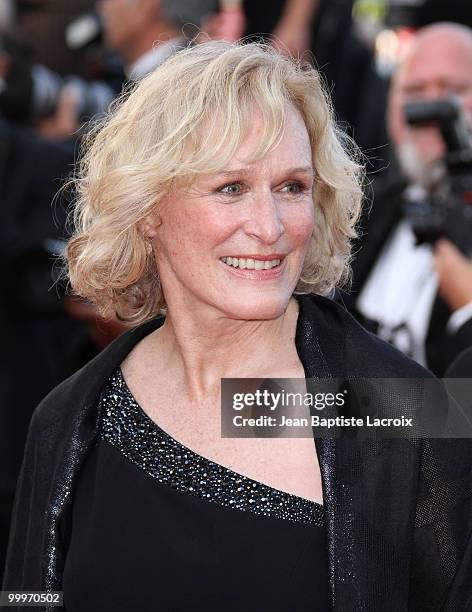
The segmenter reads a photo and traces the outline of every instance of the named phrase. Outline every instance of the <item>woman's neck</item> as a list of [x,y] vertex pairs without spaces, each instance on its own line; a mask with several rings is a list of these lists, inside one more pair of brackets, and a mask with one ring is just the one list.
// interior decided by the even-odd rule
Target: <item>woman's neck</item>
[[292,297],[284,314],[275,319],[260,321],[245,321],[229,319],[222,316],[215,317],[211,324],[202,320],[190,311],[176,317],[169,313],[163,326],[153,334],[156,348],[166,356],[166,370],[169,374],[181,379],[191,398],[198,400],[219,388],[221,378],[233,378],[283,376],[283,372],[288,371],[287,362],[293,362],[296,351],[294,342],[298,315],[298,302]]

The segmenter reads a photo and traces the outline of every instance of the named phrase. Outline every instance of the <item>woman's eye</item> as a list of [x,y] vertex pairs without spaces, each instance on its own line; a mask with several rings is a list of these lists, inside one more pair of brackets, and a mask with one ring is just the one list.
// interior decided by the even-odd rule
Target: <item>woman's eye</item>
[[[218,193],[232,196],[239,195],[243,194],[246,190],[245,185],[239,182],[228,184],[218,189]],[[304,184],[298,181],[294,181],[289,183],[288,183],[281,188],[281,192],[286,193],[290,195],[298,195],[308,191],[308,187]]]
[[227,185],[217,190],[221,193],[229,195],[237,195],[243,192],[243,187],[241,183],[232,183]]
[[301,183],[297,182],[293,182],[284,186],[282,189],[284,192],[295,195],[299,194],[305,191],[305,187],[306,186]]

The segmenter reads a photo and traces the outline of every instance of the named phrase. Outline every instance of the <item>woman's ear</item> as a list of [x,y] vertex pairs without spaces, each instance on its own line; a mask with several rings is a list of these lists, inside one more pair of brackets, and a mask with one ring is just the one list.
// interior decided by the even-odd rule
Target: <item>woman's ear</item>
[[140,232],[148,239],[153,239],[157,234],[157,230],[162,224],[162,219],[158,212],[152,212],[141,221],[138,225]]

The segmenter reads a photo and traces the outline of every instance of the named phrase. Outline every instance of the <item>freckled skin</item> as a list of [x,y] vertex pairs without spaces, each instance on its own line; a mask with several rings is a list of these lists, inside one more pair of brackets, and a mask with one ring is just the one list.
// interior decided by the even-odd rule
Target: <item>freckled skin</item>
[[[233,176],[201,175],[189,189],[180,188],[173,192],[157,208],[163,224],[152,230],[154,251],[164,293],[171,312],[184,308],[213,310],[215,314],[238,320],[264,320],[276,318],[284,312],[298,282],[314,223],[312,153],[307,131],[301,115],[293,106],[288,109],[286,129],[281,143],[262,159],[248,165],[246,160],[258,142],[262,128],[260,118],[256,117],[251,130],[223,171],[228,172],[244,169]],[[262,281],[236,277],[227,266],[220,261],[221,257],[245,254],[271,255],[275,253],[286,254],[285,270],[279,278]]]

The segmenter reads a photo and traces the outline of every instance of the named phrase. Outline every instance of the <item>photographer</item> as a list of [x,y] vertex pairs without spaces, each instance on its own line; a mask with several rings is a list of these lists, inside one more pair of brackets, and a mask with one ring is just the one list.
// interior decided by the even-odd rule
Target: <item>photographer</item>
[[363,237],[356,249],[357,256],[353,266],[353,291],[346,299],[347,304],[372,330],[439,375],[443,373],[460,351],[472,344],[472,287],[463,271],[469,268],[468,256],[472,247],[472,234],[459,246],[449,232],[438,231],[434,238],[418,239],[409,211],[413,209],[432,210],[430,202],[440,194],[444,197],[444,185],[451,187],[453,176],[446,162],[447,146],[436,120],[411,126],[407,121],[405,104],[415,102],[443,101],[447,105],[457,100],[466,126],[464,140],[472,120],[472,30],[459,24],[439,23],[420,29],[410,50],[394,77],[389,93],[388,127],[396,158],[385,180],[374,188],[374,203],[361,228]]

